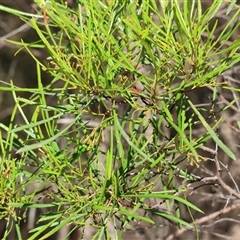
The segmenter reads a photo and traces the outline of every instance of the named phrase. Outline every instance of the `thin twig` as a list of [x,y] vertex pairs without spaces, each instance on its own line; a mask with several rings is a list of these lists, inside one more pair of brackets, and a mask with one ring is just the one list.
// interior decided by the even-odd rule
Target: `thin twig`
[[240,194],[229,186],[222,180],[221,176],[220,172],[221,174],[221,170],[219,161],[216,155],[215,158],[216,171],[217,169],[216,174],[217,178],[219,183],[221,187],[225,190],[231,195],[233,195],[239,199],[240,199]]
[[[191,225],[199,225],[203,223],[208,222],[210,220],[215,219],[221,214],[227,213],[239,207],[240,207],[240,203],[236,203],[238,204],[234,204],[227,207],[223,210],[220,210],[213,213],[207,216],[205,216],[191,223]],[[187,228],[184,228],[180,229],[173,234],[169,235],[166,239],[166,240],[170,240],[174,239],[174,238],[179,236],[188,230],[190,229],[186,227]]]

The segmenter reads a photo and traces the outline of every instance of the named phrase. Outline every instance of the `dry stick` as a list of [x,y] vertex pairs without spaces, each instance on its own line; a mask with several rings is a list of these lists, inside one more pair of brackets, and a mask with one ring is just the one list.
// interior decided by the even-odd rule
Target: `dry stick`
[[[222,209],[213,213],[209,215],[196,220],[197,221],[192,222],[191,226],[192,225],[199,225],[208,221],[212,219],[216,218],[221,214],[227,213],[239,207],[240,207],[240,203],[239,203],[226,207],[223,211]],[[177,231],[173,234],[169,235],[166,240],[170,240],[174,239],[174,238],[179,236],[188,230],[190,229],[188,228],[183,228]]]
[[240,194],[236,191],[230,187],[226,184],[224,182],[221,177],[220,172],[221,174],[221,169],[219,161],[217,155],[217,151],[207,147],[202,147],[204,146],[200,147],[201,149],[210,153],[214,155],[214,160],[216,168],[216,176],[219,183],[221,187],[229,193],[231,194],[229,195],[233,195],[239,199],[240,199]]
[[[220,172],[221,174],[221,169],[219,161],[217,155],[217,151],[206,147],[202,147],[202,150],[210,152],[210,153],[215,155],[214,158],[216,169],[216,176],[213,178],[216,178],[218,181],[219,185],[231,195],[233,195],[239,199],[240,199],[240,194],[236,191],[230,187],[226,184],[224,182],[221,177]],[[196,220],[197,221],[192,222],[191,225],[199,225],[212,219],[216,218],[220,215],[228,212],[239,207],[240,207],[240,203],[238,203],[230,206],[215,212],[209,215]],[[183,228],[177,231],[173,234],[169,235],[166,240],[171,240],[175,238],[173,237],[177,237],[179,236],[188,230],[190,229],[186,227],[187,228]]]
[[226,184],[224,182],[221,178],[220,174],[221,170],[218,158],[217,157],[216,155],[215,158],[215,163],[217,171],[216,175],[219,183],[222,188],[232,195],[233,195],[239,199],[240,199],[240,194],[236,191],[230,187]]

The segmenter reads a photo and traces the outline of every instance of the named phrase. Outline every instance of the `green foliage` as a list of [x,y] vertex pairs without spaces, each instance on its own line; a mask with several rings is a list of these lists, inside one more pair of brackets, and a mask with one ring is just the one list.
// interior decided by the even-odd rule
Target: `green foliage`
[[[205,109],[195,106],[188,93],[204,87],[226,87],[218,84],[217,79],[222,73],[240,61],[240,57],[237,53],[240,43],[237,39],[232,45],[225,45],[240,24],[238,8],[234,13],[231,19],[217,38],[214,34],[217,24],[214,18],[223,1],[215,0],[207,10],[203,12],[200,1],[162,1],[148,0],[141,3],[130,1],[79,1],[75,10],[62,3],[52,1],[45,5],[39,4],[39,13],[34,15],[24,13],[1,6],[0,9],[22,17],[38,34],[39,41],[31,43],[8,41],[26,48],[35,61],[38,72],[38,85],[36,89],[20,88],[13,85],[0,87],[2,91],[11,91],[16,104],[13,110],[9,126],[0,124],[2,140],[1,145],[1,217],[9,220],[9,229],[14,226],[18,234],[18,238],[22,239],[20,229],[20,209],[25,211],[30,208],[48,209],[41,216],[29,239],[45,239],[70,223],[74,228],[85,227],[89,218],[93,218],[93,225],[98,230],[93,239],[110,238],[107,227],[110,221],[120,220],[119,234],[132,221],[144,221],[155,224],[150,217],[139,215],[138,209],[152,212],[147,200],[156,198],[166,202],[168,206],[174,201],[176,209],[171,214],[158,210],[154,213],[175,222],[181,226],[191,226],[180,217],[179,204],[185,204],[189,210],[201,211],[198,207],[189,202],[185,196],[187,181],[195,179],[186,169],[189,164],[198,166],[203,159],[198,152],[198,148],[213,139],[231,159],[235,159],[235,155],[218,137],[215,130],[221,121],[213,111],[207,118],[203,116]],[[31,52],[32,48],[48,49],[49,57],[44,65]],[[43,87],[41,71],[47,71],[52,77],[52,82]],[[192,131],[202,124],[207,130],[202,136],[195,136]],[[17,95],[22,91],[33,93],[30,100]],[[173,178],[176,174],[184,179],[179,186]],[[151,66],[151,72],[141,72],[141,66]],[[38,183],[34,191],[29,192],[27,186]],[[21,115],[22,123],[18,124],[15,120],[17,115]],[[20,157],[14,158],[11,153],[16,151]],[[213,108],[216,96],[213,94],[211,100]],[[46,13],[43,23],[41,7]],[[185,168],[180,168],[180,163],[185,163]],[[68,120],[67,124],[60,123],[64,119]],[[107,147],[106,152],[102,148],[104,143]],[[136,90],[135,86],[142,86]]]

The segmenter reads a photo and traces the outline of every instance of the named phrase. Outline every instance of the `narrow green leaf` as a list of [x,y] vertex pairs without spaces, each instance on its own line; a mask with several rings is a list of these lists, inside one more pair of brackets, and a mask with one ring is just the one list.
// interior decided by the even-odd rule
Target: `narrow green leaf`
[[121,134],[131,147],[137,151],[140,155],[141,156],[145,159],[151,162],[153,162],[153,159],[152,159],[146,154],[137,147],[135,145],[130,139],[129,137],[121,126],[121,125],[118,120],[117,114],[114,111],[114,120]]
[[45,145],[50,144],[54,141],[60,137],[62,137],[64,134],[65,133],[74,125],[78,118],[80,118],[81,114],[79,114],[75,119],[75,120],[71,122],[68,126],[61,131],[60,131],[55,135],[47,139],[37,143],[30,145],[28,145],[19,149],[17,152],[17,153],[21,153],[29,151],[35,149],[44,147]]
[[9,13],[13,14],[17,16],[22,16],[33,17],[39,19],[39,18],[43,18],[43,16],[41,15],[34,14],[21,11],[13,9],[14,8],[5,7],[7,6],[0,5],[0,11],[8,12]]
[[235,6],[237,2],[237,0],[231,0],[231,2],[227,10],[226,15],[228,15],[232,10]]
[[236,157],[234,153],[221,141],[213,130],[208,124],[205,120],[204,118],[194,105],[189,99],[188,101],[193,110],[197,115],[203,125],[207,130],[208,132],[216,143],[231,159],[236,160]]
[[184,225],[184,226],[192,228],[192,226],[188,223],[180,218],[167,213],[162,212],[158,211],[160,212],[155,211],[154,213],[157,215],[158,215],[170,220],[182,225]]
[[165,194],[165,192],[156,192],[149,194],[139,194],[133,195],[135,194],[131,194],[121,195],[124,197],[131,197],[148,198],[153,198],[170,199],[175,200],[182,203],[191,208],[199,212],[203,213],[204,212],[193,204],[186,200],[180,197],[174,195],[166,194],[168,193],[167,190]]

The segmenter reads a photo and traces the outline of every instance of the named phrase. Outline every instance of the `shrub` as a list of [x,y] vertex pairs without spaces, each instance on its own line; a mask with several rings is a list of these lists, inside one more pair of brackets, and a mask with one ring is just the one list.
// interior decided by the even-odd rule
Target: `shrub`
[[[217,37],[215,33],[218,23],[215,19],[216,13],[224,4],[222,0],[216,0],[204,11],[200,1],[127,1],[86,1],[82,0],[74,7],[70,7],[64,3],[37,1],[39,11],[35,14],[25,13],[1,6],[0,9],[19,16],[35,30],[39,37],[38,41],[29,43],[9,41],[26,49],[36,62],[38,88],[21,88],[13,85],[0,87],[2,91],[11,91],[15,102],[9,125],[0,124],[2,137],[1,146],[1,201],[2,205],[1,218],[7,220],[6,237],[14,226],[18,239],[22,239],[20,223],[27,218],[29,209],[42,209],[36,225],[30,230],[29,239],[46,239],[67,225],[71,226],[68,236],[76,229],[80,228],[83,234],[88,225],[94,227],[94,239],[121,238],[123,231],[134,221],[143,221],[153,224],[159,223],[162,218],[175,223],[180,227],[197,228],[192,218],[193,224],[185,220],[180,210],[180,206],[185,206],[191,218],[193,210],[201,212],[196,203],[189,202],[187,192],[189,183],[203,180],[190,172],[191,166],[196,168],[209,158],[199,153],[199,149],[206,150],[215,157],[215,163],[218,168],[217,151],[205,148],[206,143],[213,141],[226,155],[235,160],[235,154],[219,138],[217,130],[222,119],[220,113],[235,103],[235,99],[226,107],[218,109],[215,105],[218,97],[219,89],[236,90],[225,82],[218,81],[224,72],[240,61],[238,50],[240,44],[238,40],[228,44],[234,32],[239,26],[239,9],[235,9],[231,3],[225,14],[232,14],[231,19]],[[199,90],[209,91],[208,107],[195,105],[193,95]],[[45,63],[40,62],[31,50],[36,48],[47,49],[49,56]],[[47,85],[42,84],[42,70],[52,75],[52,81]],[[30,98],[19,97],[19,92],[33,93]],[[19,114],[23,118],[21,123],[14,121]],[[200,134],[195,134],[201,128],[206,129]],[[160,208],[164,202],[165,209]],[[110,231],[111,225],[115,231]]]

